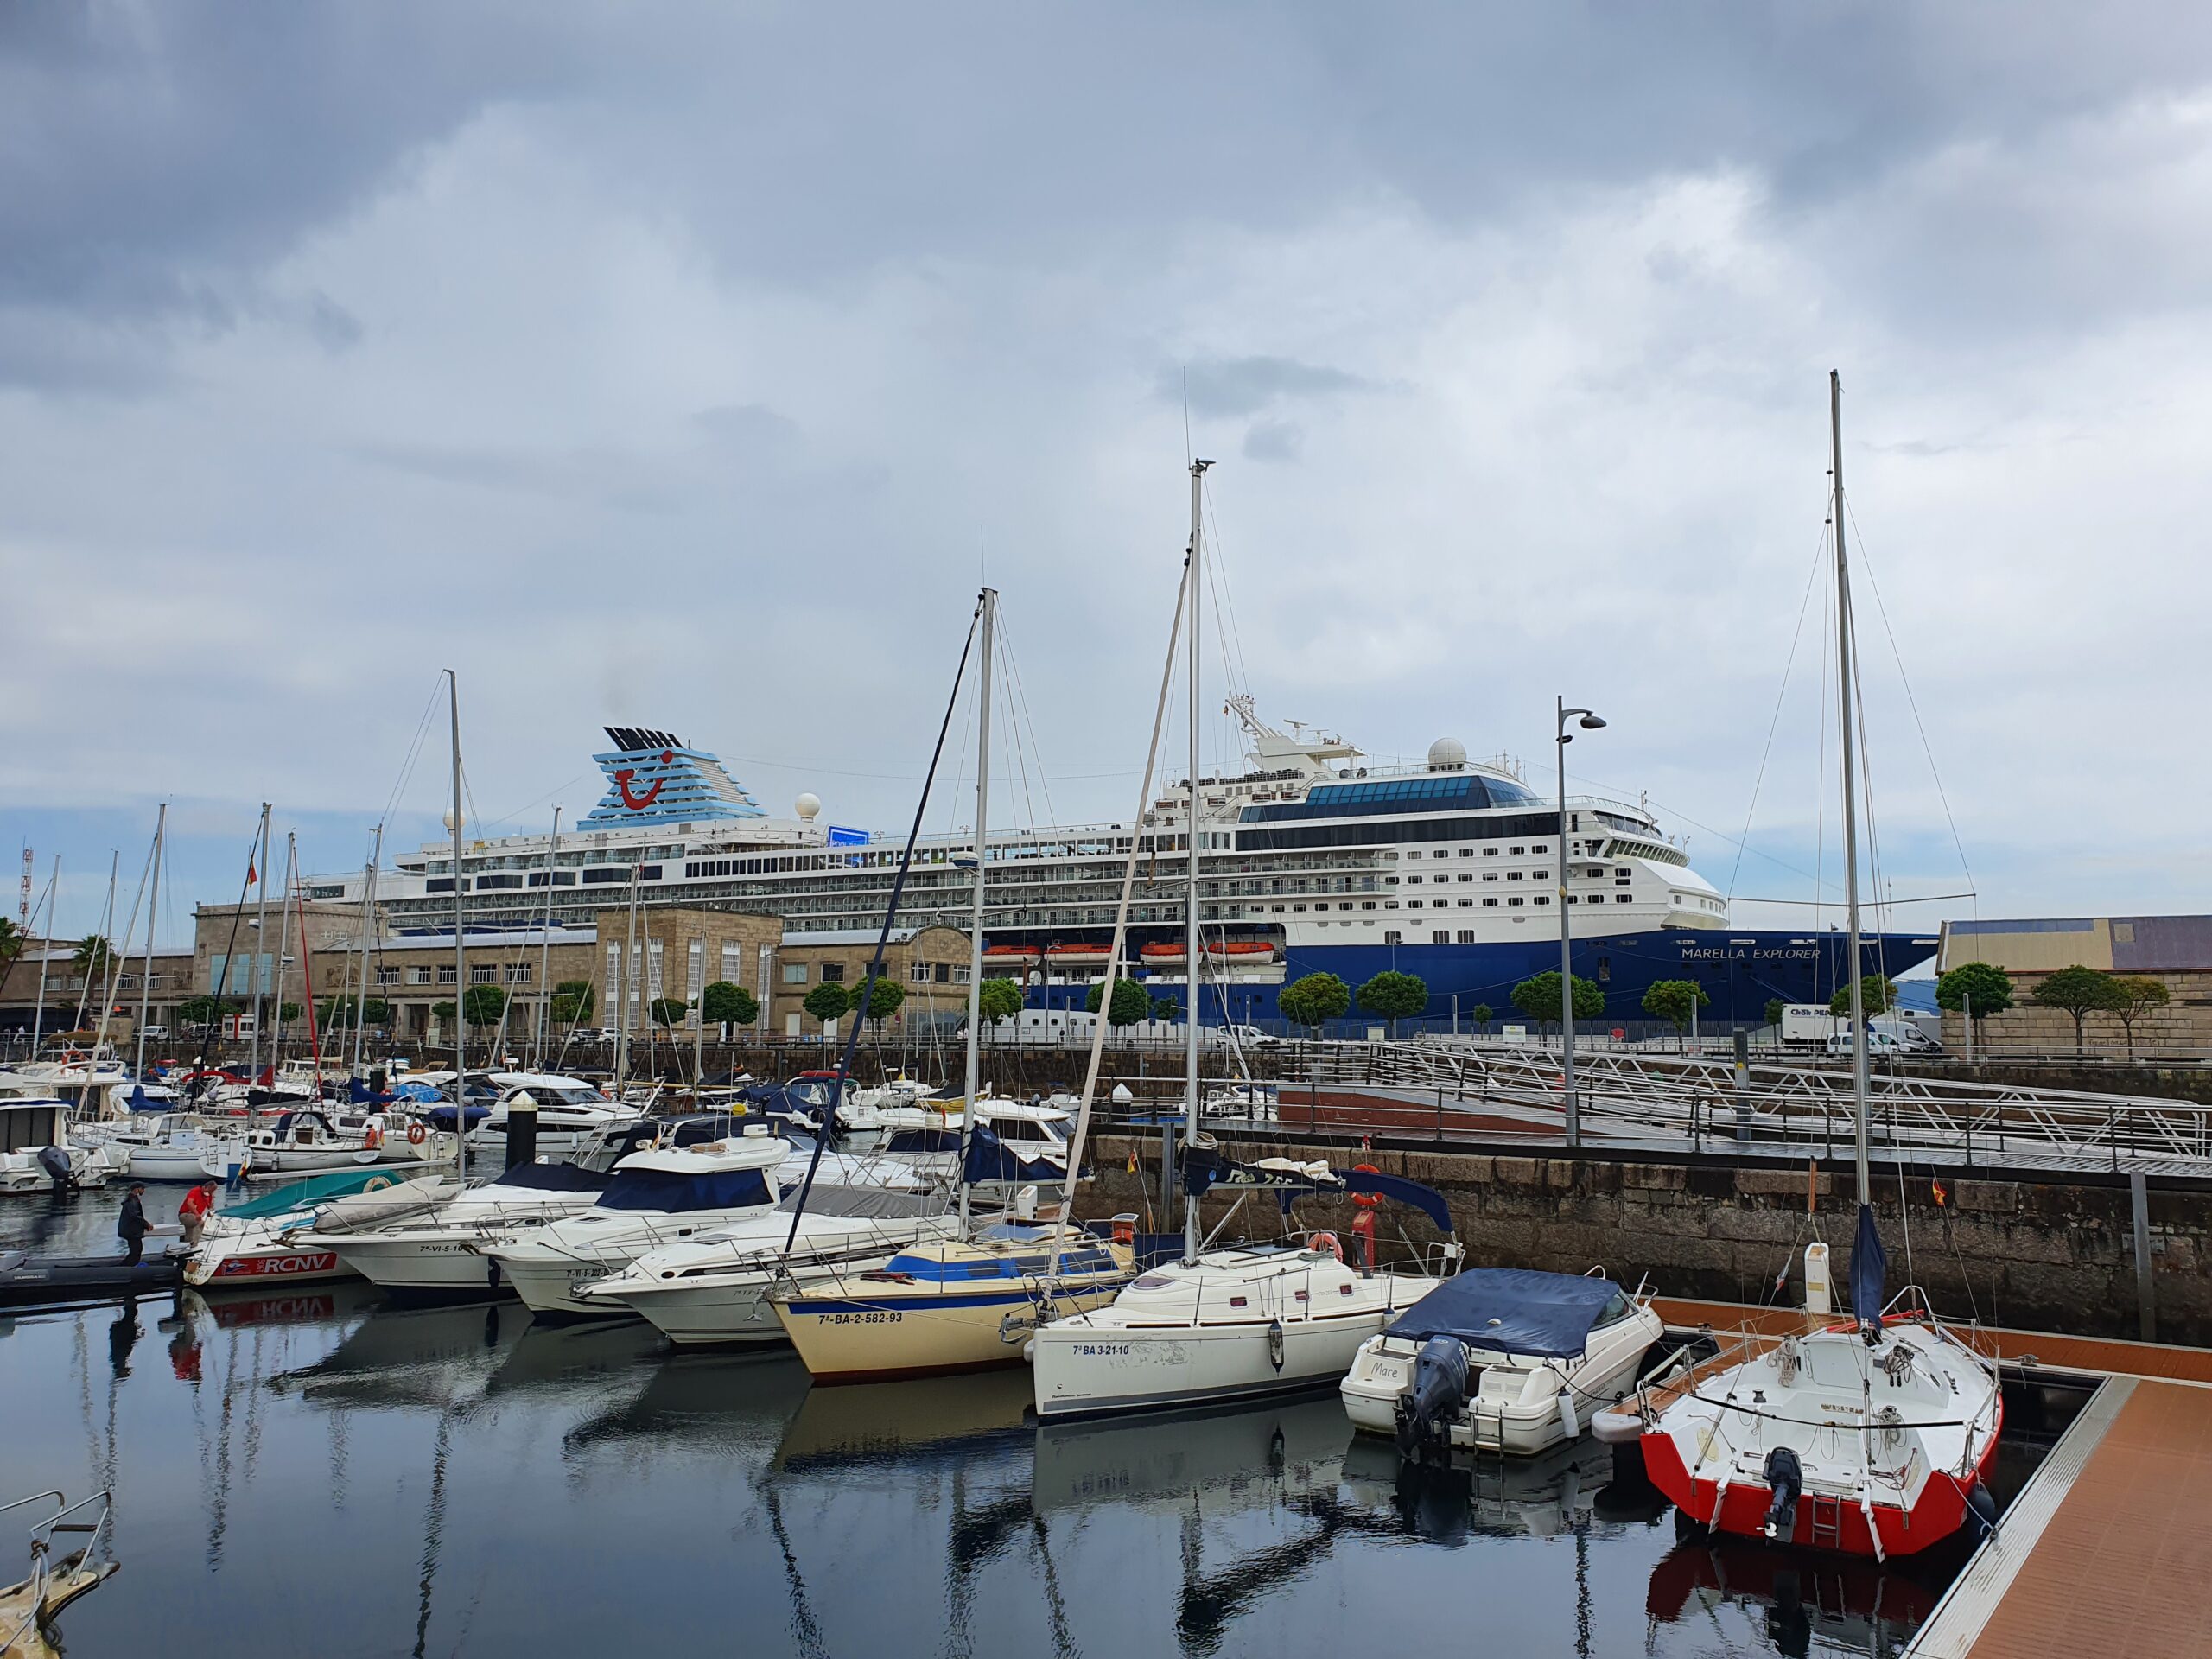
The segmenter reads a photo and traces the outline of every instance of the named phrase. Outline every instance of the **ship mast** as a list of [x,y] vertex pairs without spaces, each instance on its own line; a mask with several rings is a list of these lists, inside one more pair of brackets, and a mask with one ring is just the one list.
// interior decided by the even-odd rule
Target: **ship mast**
[[1842,783],[1843,853],[1846,867],[1847,929],[1849,1025],[1853,1060],[1853,1092],[1858,1203],[1863,1207],[1872,1203],[1868,1146],[1868,1035],[1864,1026],[1860,916],[1856,841],[1853,629],[1846,539],[1840,423],[1840,374],[1831,371],[1832,470],[1837,608],[1839,695]]
[[[1200,616],[1204,590],[1201,562],[1203,474],[1211,462],[1200,459],[1192,461],[1192,514],[1189,549],[1190,624],[1187,664],[1189,764],[1186,826],[1188,860],[1185,938],[1186,1021],[1185,1065],[1186,1107],[1185,1144],[1186,1154],[1198,1130],[1200,1118],[1198,973],[1201,942],[1199,906],[1201,847],[1198,785],[1200,766]],[[1200,1203],[1185,1181],[1184,1264],[1195,1265],[1200,1248]],[[1099,1018],[1105,1020],[1108,1008],[1103,1001]]]
[[455,981],[454,1018],[456,1173],[465,1182],[467,1171],[467,1100],[465,1059],[466,1029],[465,1002],[467,988],[465,942],[462,854],[463,818],[461,761],[459,737],[456,671],[448,668],[450,738],[452,868],[454,897]]
[[[976,1104],[980,1079],[980,1032],[985,909],[991,699],[997,592],[986,587],[980,594],[981,628],[978,690],[978,758],[976,792],[975,861],[970,931],[970,967],[964,1074],[965,1099],[961,1140],[961,1169],[958,1185],[958,1214],[962,1236],[966,1235],[969,1217],[969,1185],[967,1171],[968,1155],[976,1122]],[[865,1007],[856,1011],[855,1024],[867,1016]]]

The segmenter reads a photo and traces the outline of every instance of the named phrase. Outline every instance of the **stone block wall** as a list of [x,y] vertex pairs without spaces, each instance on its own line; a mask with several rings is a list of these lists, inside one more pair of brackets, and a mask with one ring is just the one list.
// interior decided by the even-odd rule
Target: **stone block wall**
[[[1469,1263],[1581,1273],[1596,1264],[1630,1287],[1646,1275],[1659,1293],[1738,1302],[1802,1302],[1802,1249],[1816,1234],[1830,1245],[1838,1305],[1847,1300],[1847,1264],[1855,1219],[1849,1161],[1828,1164],[1810,1174],[1815,1209],[1808,1217],[1808,1167],[1735,1166],[1713,1160],[1633,1161],[1446,1152],[1363,1152],[1240,1141],[1230,1152],[1242,1161],[1274,1155],[1363,1161],[1434,1187],[1446,1198]],[[1944,1178],[1948,1203],[1938,1207],[1926,1172],[1907,1177],[1903,1217],[1895,1170],[1876,1177],[1876,1205],[1891,1262],[1891,1290],[1917,1281],[1946,1318],[2084,1335],[2130,1338],[2139,1335],[2129,1192],[2124,1181]],[[2212,1346],[2212,1195],[2152,1185],[2150,1197],[2154,1298],[2159,1340]],[[1142,1210],[1148,1196],[1158,1230],[1179,1230],[1180,1218],[1157,1210],[1158,1136],[1105,1135],[1097,1142],[1098,1176],[1079,1201],[1085,1217]],[[1279,1224],[1271,1194],[1250,1196],[1228,1236],[1265,1236]],[[1345,1232],[1353,1215],[1348,1201],[1300,1201],[1300,1223]],[[1400,1226],[1416,1246],[1437,1237],[1424,1217],[1388,1205],[1381,1236],[1393,1241]],[[1210,1197],[1203,1212],[1211,1230],[1230,1201]],[[1134,1146],[1140,1173],[1126,1169]]]

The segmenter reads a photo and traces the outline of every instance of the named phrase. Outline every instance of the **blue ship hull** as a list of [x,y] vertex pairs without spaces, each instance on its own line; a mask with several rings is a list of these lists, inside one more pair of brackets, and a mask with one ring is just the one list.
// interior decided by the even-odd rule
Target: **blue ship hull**
[[[1572,960],[1575,976],[1596,982],[1605,996],[1605,1023],[1647,1023],[1641,1000],[1654,982],[1687,978],[1700,983],[1712,1001],[1700,1018],[1707,1027],[1764,1025],[1767,1003],[1824,1003],[1847,983],[1847,940],[1843,933],[1796,934],[1778,931],[1660,929],[1574,940]],[[1420,976],[1431,994],[1427,1019],[1448,1022],[1455,1005],[1463,1023],[1477,1005],[1488,1005],[1498,1018],[1518,1020],[1510,996],[1516,983],[1560,966],[1559,940],[1538,935],[1523,943],[1474,944],[1298,945],[1288,950],[1283,984],[1320,971],[1336,975],[1354,990],[1376,974],[1394,969]],[[1200,987],[1200,1020],[1267,1026],[1279,1021],[1278,986],[1208,982]],[[1863,972],[1897,976],[1931,959],[1938,944],[1934,937],[1890,932],[1861,938]],[[1081,1007],[1090,988],[1077,984],[1032,988],[1032,1007]],[[1180,982],[1154,985],[1154,995],[1181,1001]]]

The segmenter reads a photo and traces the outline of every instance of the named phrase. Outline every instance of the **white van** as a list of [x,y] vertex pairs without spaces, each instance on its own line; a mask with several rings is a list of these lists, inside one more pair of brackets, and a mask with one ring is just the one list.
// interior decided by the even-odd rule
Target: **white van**
[[[1878,1028],[1870,1031],[1870,1057],[1897,1053],[1904,1051],[1905,1046],[1891,1033]],[[1826,1052],[1830,1058],[1848,1058],[1853,1052],[1853,1035],[1847,1030],[1827,1039]]]

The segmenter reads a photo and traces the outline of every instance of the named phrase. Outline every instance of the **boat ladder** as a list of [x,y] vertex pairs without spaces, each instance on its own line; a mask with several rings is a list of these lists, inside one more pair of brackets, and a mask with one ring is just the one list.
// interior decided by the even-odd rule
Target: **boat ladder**
[[1840,1497],[1825,1497],[1814,1494],[1808,1496],[1810,1510],[1810,1533],[1808,1542],[1815,1548],[1841,1548],[1840,1532],[1844,1500]]

